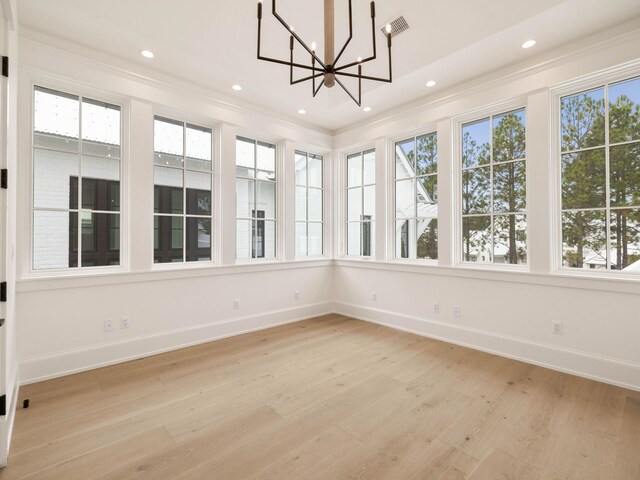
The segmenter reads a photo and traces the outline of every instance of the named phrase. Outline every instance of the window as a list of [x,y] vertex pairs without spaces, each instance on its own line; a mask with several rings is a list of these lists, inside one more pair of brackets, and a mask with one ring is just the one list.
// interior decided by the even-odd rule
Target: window
[[374,236],[375,212],[375,150],[369,150],[347,156],[347,255],[360,256],[372,256],[374,252],[375,241]]
[[34,90],[33,185],[33,212],[32,267],[36,270],[120,265],[120,211],[121,133],[121,110],[119,106],[36,86]]
[[522,109],[489,117],[462,125],[462,253],[464,262],[504,264],[527,264],[526,177],[525,110]]
[[640,77],[637,77],[561,98],[561,166],[562,188],[562,238],[563,266],[573,268],[611,270],[640,271]]
[[240,259],[261,258],[271,259],[276,257],[276,177],[275,158],[276,149],[274,145],[237,136],[236,143],[236,258]]
[[212,216],[212,130],[207,128],[155,116],[154,125],[154,263],[186,262],[211,261]]
[[296,151],[295,156],[295,234],[296,256],[318,256],[323,254],[323,157]]
[[437,259],[437,137],[435,133],[430,134],[399,141],[395,145],[395,218],[396,258],[425,259]]

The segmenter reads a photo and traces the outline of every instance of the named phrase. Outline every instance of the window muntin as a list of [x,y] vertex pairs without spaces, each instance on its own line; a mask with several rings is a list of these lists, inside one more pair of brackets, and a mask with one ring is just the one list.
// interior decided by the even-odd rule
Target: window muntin
[[323,252],[323,157],[296,150],[295,155],[295,248],[297,257],[312,256],[321,256]]
[[33,157],[33,207],[32,270],[61,269],[84,267],[113,266],[120,264],[120,227],[121,107],[100,101],[36,86],[34,90]]
[[154,120],[154,263],[165,263],[211,261],[212,241],[212,129],[156,116]]
[[271,259],[276,258],[276,145],[242,137],[236,137],[236,259],[262,258]]
[[424,259],[437,259],[437,153],[437,136],[435,132],[424,135],[403,140],[395,143],[395,242],[396,258]]
[[375,223],[375,150],[371,149],[366,151],[353,154],[347,157],[347,187],[346,191],[347,209],[347,255],[354,256],[373,256],[375,247],[374,227]]
[[525,109],[513,111],[491,116],[462,125],[462,258],[463,262],[506,264],[527,264],[526,175],[526,142]]
[[640,271],[640,76],[613,83],[608,83],[593,89],[562,97],[560,101],[561,150],[562,266],[570,268],[597,270],[620,270],[631,273]]

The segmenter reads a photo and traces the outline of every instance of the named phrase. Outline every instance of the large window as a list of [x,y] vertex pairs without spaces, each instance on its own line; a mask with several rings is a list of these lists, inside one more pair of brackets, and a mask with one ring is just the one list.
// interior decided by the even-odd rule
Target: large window
[[370,256],[374,255],[375,240],[374,236],[375,214],[375,150],[369,150],[347,156],[347,255],[356,256]]
[[33,171],[33,215],[32,266],[34,270],[120,265],[120,203],[121,141],[121,110],[118,106],[91,99],[35,86],[34,93]]
[[640,77],[610,84],[561,98],[562,222],[562,236],[563,266],[572,268],[640,271]]
[[296,256],[318,256],[323,254],[323,157],[298,151],[295,154],[295,234]]
[[507,264],[527,264],[526,174],[525,110],[522,109],[481,119],[462,126],[462,261],[469,262]]
[[240,259],[261,258],[276,258],[276,150],[275,145],[237,136],[236,143],[236,258]]
[[212,215],[212,133],[210,129],[165,118],[155,117],[154,125],[154,263],[207,261],[211,259]]
[[396,258],[425,259],[437,259],[437,135],[433,133],[396,142],[395,150],[395,234]]

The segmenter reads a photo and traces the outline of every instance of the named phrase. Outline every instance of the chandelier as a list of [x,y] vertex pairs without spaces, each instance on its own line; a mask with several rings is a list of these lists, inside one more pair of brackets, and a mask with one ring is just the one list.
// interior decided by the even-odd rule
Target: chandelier
[[[257,9],[258,26],[257,49],[257,59],[289,66],[290,72],[290,86],[307,81],[311,82],[313,96],[314,98],[323,86],[330,88],[338,84],[358,106],[361,106],[362,94],[362,80],[368,80],[392,83],[391,36],[391,25],[387,24],[384,31],[387,40],[389,73],[387,79],[362,74],[363,65],[377,58],[375,31],[375,1],[370,1],[373,52],[371,56],[363,59],[359,57],[356,61],[339,64],[340,59],[352,38],[352,2],[349,0],[349,36],[336,57],[335,52],[334,33],[335,29],[334,14],[334,0],[324,0],[324,62],[316,53],[316,45],[307,46],[294,30],[276,11],[276,0],[272,0],[272,14],[290,34],[289,43],[289,61],[266,57],[261,54],[262,0],[258,0]],[[351,93],[340,79],[340,76],[358,79],[358,92],[357,97]],[[308,54],[306,62],[294,61],[294,47],[297,42]],[[294,79],[294,69],[304,69],[310,74],[301,78]]]

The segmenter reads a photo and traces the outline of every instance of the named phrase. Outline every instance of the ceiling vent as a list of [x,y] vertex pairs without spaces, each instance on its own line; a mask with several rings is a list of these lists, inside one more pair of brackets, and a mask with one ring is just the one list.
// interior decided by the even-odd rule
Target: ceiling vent
[[[405,18],[402,15],[388,23],[391,25],[391,37],[395,37],[409,28],[409,26]],[[387,32],[386,31],[386,23],[381,29],[382,33],[386,36]]]

